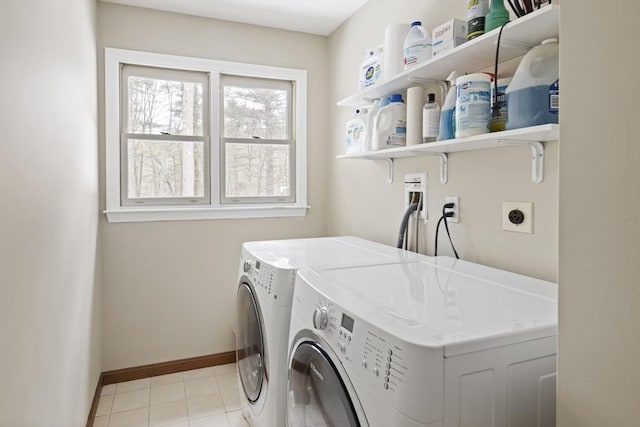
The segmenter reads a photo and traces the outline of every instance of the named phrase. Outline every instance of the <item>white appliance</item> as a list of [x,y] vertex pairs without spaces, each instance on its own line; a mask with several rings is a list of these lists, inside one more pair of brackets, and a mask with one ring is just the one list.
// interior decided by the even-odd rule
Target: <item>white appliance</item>
[[245,417],[253,426],[281,427],[285,425],[288,336],[292,299],[296,272],[299,267],[308,266],[322,270],[323,268],[414,261],[421,257],[417,254],[355,237],[323,238],[252,242],[243,244],[241,255],[236,303],[237,305],[236,336],[237,370],[240,386],[240,395]]
[[429,427],[551,427],[555,425],[555,386],[557,318],[557,285],[552,283],[445,257],[437,257],[414,263],[333,269],[320,272],[302,268],[298,273],[291,314],[287,425],[291,427],[320,426]]

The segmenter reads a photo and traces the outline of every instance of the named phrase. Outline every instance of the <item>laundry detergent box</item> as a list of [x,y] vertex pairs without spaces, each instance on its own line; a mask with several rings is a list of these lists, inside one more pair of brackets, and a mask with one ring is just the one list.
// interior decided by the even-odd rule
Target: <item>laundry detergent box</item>
[[462,44],[467,41],[467,22],[460,19],[452,19],[437,27],[434,29],[432,35],[432,56],[435,57]]

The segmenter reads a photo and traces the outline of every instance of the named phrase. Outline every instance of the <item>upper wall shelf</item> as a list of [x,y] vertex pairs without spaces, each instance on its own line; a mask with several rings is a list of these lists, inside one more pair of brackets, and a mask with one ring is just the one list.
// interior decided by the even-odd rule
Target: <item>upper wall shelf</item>
[[544,153],[542,142],[546,142],[558,140],[559,134],[559,124],[546,124],[531,127],[484,134],[468,137],[422,144],[412,145],[360,153],[337,155],[337,159],[352,159],[387,160],[389,164],[389,183],[393,181],[393,159],[429,155],[436,155],[440,157],[441,165],[441,174],[440,179],[443,184],[448,181],[448,153],[478,150],[501,147],[508,145],[522,145],[531,147],[532,172],[530,177],[535,184],[543,181]]
[[[487,68],[494,64],[495,58],[495,51],[499,28],[465,43],[458,47],[453,49],[434,59],[429,60],[411,69],[401,73],[390,80],[366,89],[354,95],[338,101],[337,106],[356,106],[371,102],[384,96],[388,96],[392,93],[404,90],[422,80],[445,80],[450,73],[455,70],[462,72],[473,72]],[[516,19],[505,26],[502,35],[500,47],[500,58],[501,62],[523,55],[534,46],[549,38],[558,37],[559,29],[560,7],[554,4],[550,4],[521,18]]]

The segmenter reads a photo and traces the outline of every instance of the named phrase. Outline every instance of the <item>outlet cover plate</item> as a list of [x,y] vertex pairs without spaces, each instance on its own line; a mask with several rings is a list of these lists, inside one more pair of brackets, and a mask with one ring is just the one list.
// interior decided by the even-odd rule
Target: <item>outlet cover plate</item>
[[453,209],[448,209],[445,211],[453,211],[455,216],[448,218],[447,217],[447,221],[451,223],[459,223],[460,221],[459,204],[459,197],[455,196],[457,197],[446,197],[445,202],[446,203],[454,203],[454,206],[455,205]]
[[[503,202],[502,209],[502,230],[522,233],[533,234],[533,203],[529,202]],[[524,221],[520,224],[514,224],[509,221],[509,212],[515,209],[520,210],[524,215]]]

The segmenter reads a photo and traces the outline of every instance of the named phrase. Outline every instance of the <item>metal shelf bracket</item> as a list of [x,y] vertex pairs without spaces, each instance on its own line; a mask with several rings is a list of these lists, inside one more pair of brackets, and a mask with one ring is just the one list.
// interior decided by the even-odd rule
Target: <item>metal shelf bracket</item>
[[445,185],[448,181],[448,157],[446,153],[436,153],[412,151],[410,152],[418,154],[422,156],[426,155],[433,156],[438,156],[440,160],[440,182]]
[[388,158],[386,159],[388,168],[388,173],[387,180],[388,184],[392,184],[393,183],[394,171],[394,163],[392,158]]
[[531,176],[532,182],[537,184],[542,182],[544,177],[544,147],[542,143],[537,141],[508,140],[500,140],[500,142],[509,145],[526,145],[530,147],[531,151],[532,167]]

